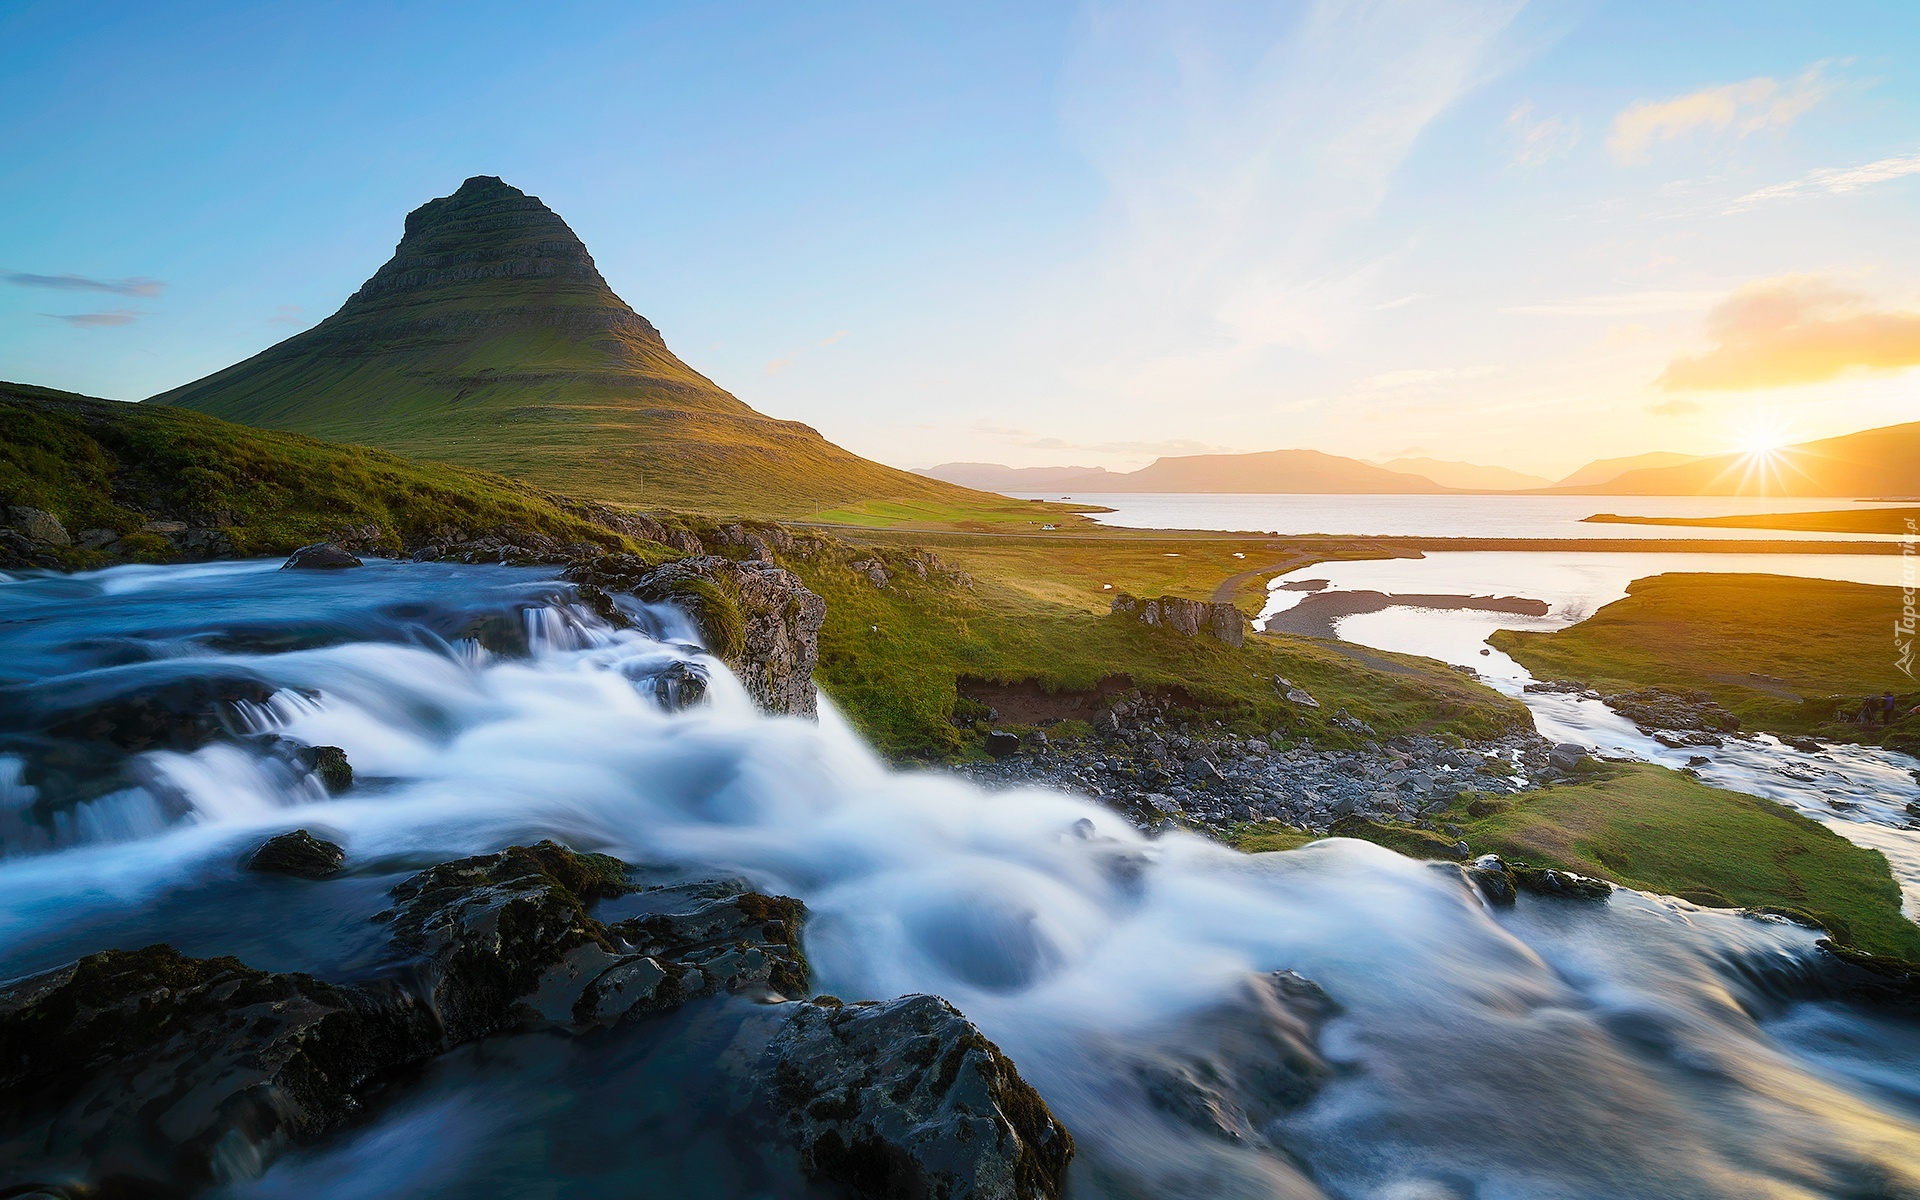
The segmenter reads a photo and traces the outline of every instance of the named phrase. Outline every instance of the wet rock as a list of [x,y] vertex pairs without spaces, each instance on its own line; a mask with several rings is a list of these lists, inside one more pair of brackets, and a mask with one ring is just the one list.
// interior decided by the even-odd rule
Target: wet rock
[[799,946],[799,932],[806,911],[798,901],[720,884],[701,885],[701,895],[668,911],[607,925],[608,938],[624,956],[584,988],[572,1007],[572,1018],[579,1024],[603,1023],[656,1011],[706,995],[746,993],[775,998],[798,997],[807,991],[807,964]]
[[1288,970],[1255,977],[1234,998],[1185,1021],[1176,1044],[1161,1048],[1145,1037],[1137,1050],[1123,1051],[1137,1057],[1130,1074],[1143,1086],[1149,1105],[1181,1123],[1229,1143],[1260,1143],[1275,1120],[1305,1105],[1335,1074],[1317,1046],[1321,1028],[1341,1010],[1318,985]]
[[1650,686],[1605,696],[1605,703],[1646,731],[1659,730],[1706,730],[1731,733],[1739,730],[1738,718],[1719,705],[1708,692],[1696,689],[1672,689]]
[[1110,612],[1114,615],[1137,620],[1152,627],[1168,629],[1188,637],[1209,636],[1235,647],[1243,646],[1248,624],[1246,616],[1235,605],[1204,602],[1170,596],[1147,599],[1138,598],[1126,593],[1117,593],[1111,603]]
[[1005,1056],[946,1001],[930,996],[909,996],[882,1003],[842,1004],[827,998],[799,1005],[769,1045],[767,1098],[799,1152],[803,1169],[815,1179],[840,1185],[860,1200],[890,1200],[895,1197],[940,1197],[944,1200],[1036,1200],[1061,1196],[1073,1148],[1070,1136]]
[[987,733],[985,740],[985,751],[995,759],[1002,759],[1019,753],[1021,744],[1018,736],[1010,732],[997,730]]
[[294,551],[283,564],[282,570],[300,569],[326,570],[359,567],[363,565],[362,560],[335,542],[323,542],[302,547]]
[[645,684],[658,704],[670,711],[681,711],[699,704],[706,698],[709,685],[708,675],[696,664],[677,660],[663,670],[646,677]]
[[739,562],[714,555],[675,560],[656,567],[632,555],[603,555],[573,563],[563,577],[578,584],[589,584],[610,592],[627,592],[644,601],[673,603],[688,612],[702,632],[706,647],[739,677],[762,711],[811,717],[817,714],[817,693],[811,677],[818,662],[818,637],[826,612],[824,599],[807,589],[795,575],[767,561]]
[[1536,895],[1565,899],[1588,900],[1604,900],[1611,896],[1613,886],[1606,881],[1556,869],[1533,867],[1521,862],[1509,864],[1514,885],[1520,890]]
[[[128,753],[157,749],[193,750],[229,729],[235,704],[264,704],[277,689],[265,679],[251,674],[229,673],[207,676],[180,675],[190,667],[166,663],[154,669],[145,665],[107,670],[23,692],[17,698],[7,689],[0,689],[0,719],[19,727],[39,726],[55,740],[102,743]],[[12,719],[16,698],[21,716]]]
[[1561,743],[1553,746],[1548,757],[1549,765],[1560,771],[1573,771],[1589,756],[1587,747],[1570,743]]
[[64,526],[52,513],[37,508],[18,506],[7,509],[9,522],[31,542],[43,545],[63,547],[71,544],[72,540]]
[[247,870],[258,872],[289,875],[311,879],[324,878],[338,872],[345,863],[345,850],[340,845],[317,838],[304,828],[274,837],[259,847],[246,863]]
[[1510,906],[1515,903],[1517,895],[1516,886],[1513,874],[1502,859],[1496,855],[1483,855],[1462,868],[1466,876],[1491,905],[1498,907]]
[[310,750],[311,769],[330,794],[338,794],[351,788],[354,781],[353,770],[343,749],[335,746],[314,746]]
[[440,1043],[431,1013],[397,986],[344,987],[299,974],[270,974],[228,958],[190,959],[163,945],[136,951],[106,951],[0,989],[0,1159],[0,1187],[18,1182],[19,1164],[32,1163],[35,1175],[79,1181],[84,1195],[109,1180],[118,1196],[173,1195],[181,1184],[210,1184],[223,1174],[251,1173],[278,1144],[309,1142],[360,1112],[368,1094],[393,1072],[435,1053]]

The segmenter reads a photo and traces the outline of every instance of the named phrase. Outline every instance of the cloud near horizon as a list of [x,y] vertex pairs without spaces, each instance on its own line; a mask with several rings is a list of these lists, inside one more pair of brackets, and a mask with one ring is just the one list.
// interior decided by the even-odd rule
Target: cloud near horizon
[[1672,141],[1703,131],[1719,133],[1732,128],[1739,137],[1790,124],[1824,98],[1826,87],[1821,74],[1824,64],[1817,63],[1786,84],[1765,75],[1737,83],[1708,88],[1662,101],[1638,101],[1616,116],[1607,146],[1614,160],[1623,166],[1645,163],[1654,143]]
[[1737,198],[1725,210],[1731,213],[1748,211],[1768,202],[1825,194],[1846,194],[1880,183],[1920,173],[1920,153],[1910,155],[1892,157],[1853,167],[1817,169],[1798,179],[1764,187]]
[[74,274],[44,275],[16,272],[0,273],[0,279],[15,286],[72,291],[97,291],[144,298],[159,296],[166,286],[165,282],[144,277],[133,277],[117,280],[95,279]]
[[1655,383],[1665,391],[1748,390],[1817,383],[1855,372],[1888,373],[1920,364],[1920,312],[1871,308],[1866,297],[1816,276],[1792,275],[1757,281],[1737,290],[1707,316],[1707,332],[1716,344],[1704,354],[1675,358]]
[[104,328],[124,326],[133,323],[141,314],[134,310],[118,309],[110,312],[96,313],[64,314],[44,313],[40,315],[64,322],[76,327],[89,328]]

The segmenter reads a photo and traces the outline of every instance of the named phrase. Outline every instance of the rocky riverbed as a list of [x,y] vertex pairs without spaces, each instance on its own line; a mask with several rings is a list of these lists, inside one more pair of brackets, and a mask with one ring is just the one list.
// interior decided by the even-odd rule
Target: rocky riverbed
[[1396,822],[1449,832],[1433,818],[1465,792],[1501,795],[1527,791],[1575,772],[1585,752],[1576,747],[1557,747],[1531,731],[1478,743],[1428,737],[1394,737],[1382,742],[1368,739],[1355,748],[1316,747],[1311,741],[1239,736],[1216,729],[1170,726],[1163,719],[1143,725],[1116,724],[1093,738],[1055,741],[1038,731],[1018,741],[1019,749],[995,760],[959,764],[949,769],[987,788],[1044,786],[1088,796],[1127,816],[1138,828],[1151,829],[1175,823],[1222,834],[1254,822],[1271,822],[1324,833],[1345,816]]

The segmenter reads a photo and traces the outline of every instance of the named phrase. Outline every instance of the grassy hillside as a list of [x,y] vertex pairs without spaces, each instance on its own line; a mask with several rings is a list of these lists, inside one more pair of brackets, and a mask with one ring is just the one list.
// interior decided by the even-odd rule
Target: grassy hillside
[[1587,522],[1610,524],[1627,524],[1793,531],[1798,532],[1900,534],[1913,532],[1920,521],[1920,508],[1857,508],[1853,509],[1693,518],[1636,516],[1601,513],[1583,519]]
[[410,214],[395,256],[329,319],[240,363],[155,397],[149,402],[192,409],[238,422],[483,468],[584,497],[678,510],[797,517],[852,500],[909,499],[992,508],[1013,503],[870,462],[831,443],[807,426],[760,415],[677,359],[654,328],[611,291],[573,231],[545,205],[496,179],[481,176]]
[[1647,685],[1704,689],[1740,717],[1745,728],[1901,743],[1920,742],[1920,718],[1909,717],[1888,730],[1849,724],[1838,717],[1888,689],[1903,697],[1902,711],[1920,702],[1913,681],[1897,669],[1892,627],[1903,606],[1898,588],[1767,575],[1675,573],[1634,581],[1626,598],[1606,606],[1582,622],[1552,633],[1500,631],[1490,640],[1540,678],[1577,679],[1607,691]]
[[1671,894],[1711,906],[1796,909],[1825,925],[1841,940],[1875,953],[1920,960],[1920,926],[1901,916],[1901,893],[1882,854],[1853,845],[1816,822],[1770,801],[1706,786],[1682,774],[1649,765],[1609,765],[1588,781],[1548,788],[1482,807],[1484,817],[1461,816],[1465,835],[1474,850],[1597,876],[1640,890]]
[[[124,549],[132,558],[163,562],[179,555],[166,536],[141,530],[156,517],[219,530],[241,555],[276,554],[327,537],[343,527],[377,523],[388,534],[392,549],[447,525],[475,531],[511,522],[565,542],[586,541],[645,554],[665,552],[562,509],[559,499],[532,486],[485,472],[407,460],[385,451],[323,443],[304,436],[252,429],[184,409],[118,403],[23,385],[0,383],[0,507],[25,506],[51,511],[74,536],[90,530],[110,530],[125,537]],[[56,553],[71,567],[91,565],[100,557],[76,546]]]

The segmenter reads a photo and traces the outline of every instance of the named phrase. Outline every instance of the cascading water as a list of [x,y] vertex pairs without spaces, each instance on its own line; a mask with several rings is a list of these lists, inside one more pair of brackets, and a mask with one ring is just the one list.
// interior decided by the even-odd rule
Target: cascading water
[[[2,581],[0,976],[20,976],[105,947],[152,944],[343,980],[370,969],[383,937],[367,920],[394,882],[427,864],[546,837],[619,855],[661,882],[729,874],[805,901],[815,987],[850,999],[929,991],[949,998],[1006,1050],[1078,1138],[1075,1197],[1920,1197],[1920,1020],[1823,997],[1812,931],[1622,890],[1604,905],[1531,899],[1490,911],[1458,873],[1343,839],[1251,858],[1181,833],[1149,839],[1097,804],[1043,790],[985,794],[943,775],[887,770],[826,705],[819,723],[762,717],[672,611],[650,612],[647,631],[612,631],[568,603],[568,588],[535,570],[387,564],[319,576],[250,563]],[[809,1185],[738,1146],[721,1103],[732,1047],[755,1018],[745,1001],[715,1001],[582,1040],[549,1034],[501,1038],[448,1055],[357,1128],[225,1185],[233,1196],[806,1195]],[[223,696],[230,726],[80,761],[84,712],[167,687]],[[346,845],[350,870],[321,883],[246,874],[238,864],[265,836],[300,826]],[[353,790],[328,798],[288,746],[343,746],[359,778]],[[705,702],[679,711],[661,703],[660,677],[688,663],[709,676]]]

